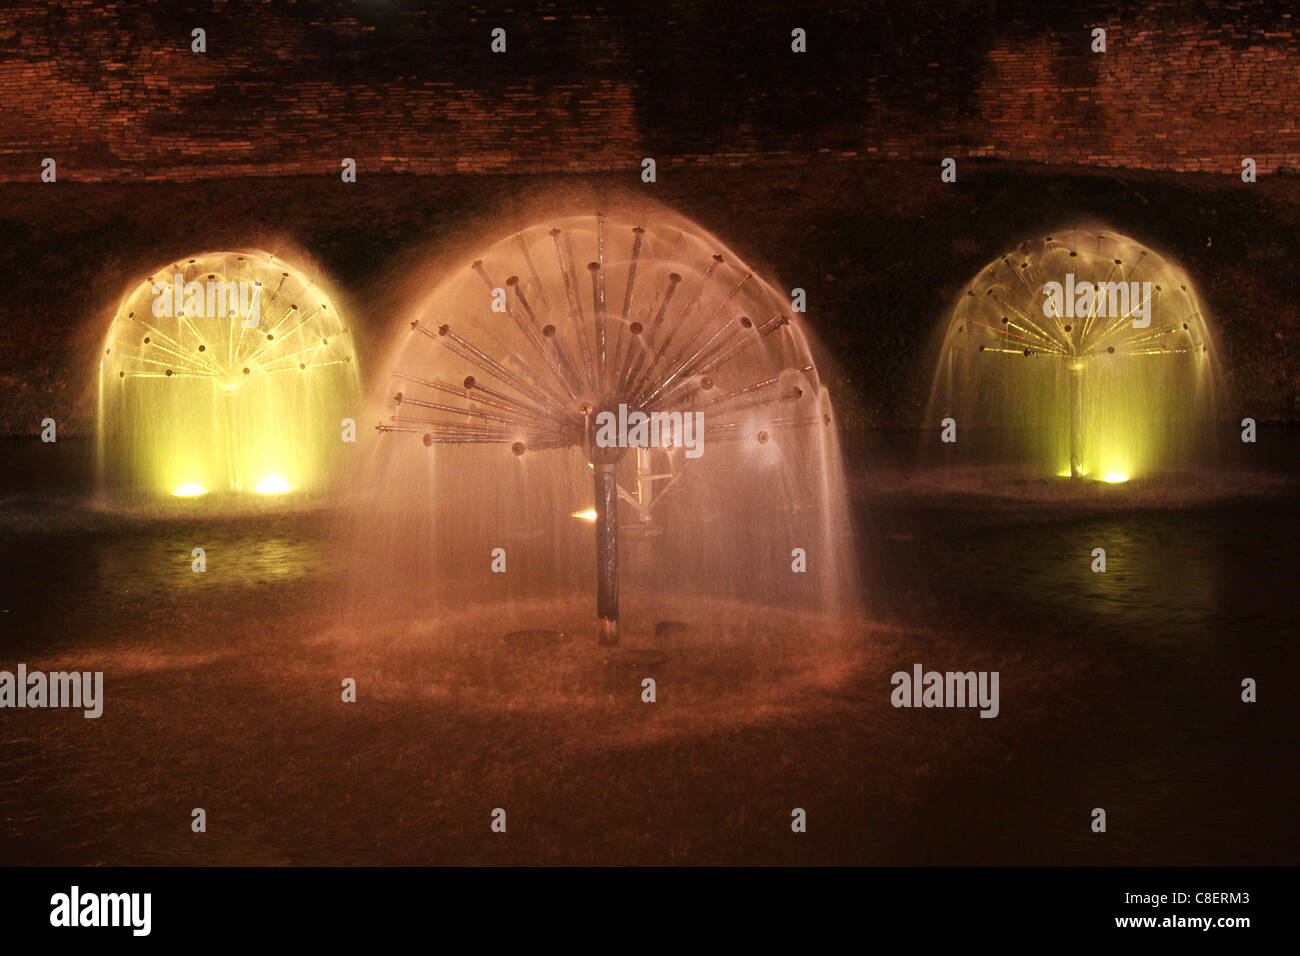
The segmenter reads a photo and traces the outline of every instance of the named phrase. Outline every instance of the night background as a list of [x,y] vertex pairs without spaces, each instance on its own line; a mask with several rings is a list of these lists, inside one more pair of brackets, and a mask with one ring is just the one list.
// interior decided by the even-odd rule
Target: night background
[[[106,714],[0,711],[0,864],[477,864],[1294,865],[1297,530],[1300,513],[1300,37],[1295,16],[1270,3],[943,2],[670,4],[505,6],[389,3],[9,4],[0,14],[0,530],[0,668],[105,670]],[[560,649],[509,652],[491,609],[400,621],[375,591],[349,496],[219,516],[105,508],[95,495],[98,354],[124,294],[158,266],[204,250],[260,248],[322,275],[350,327],[367,396],[384,380],[415,289],[431,289],[453,263],[552,215],[583,215],[646,198],[690,219],[783,294],[799,286],[836,417],[863,609],[829,627],[784,606],[629,597],[630,643],[662,652],[659,702],[641,703],[641,673],[597,654],[586,603],[508,600],[574,638]],[[1103,223],[1183,267],[1194,282],[1217,348],[1215,435],[1191,469],[1076,494],[970,463],[944,471],[927,411],[939,333],[973,276],[1009,248],[1077,223]],[[891,708],[889,676],[917,661],[940,670],[1000,670],[1002,714]],[[1089,573],[1088,553],[1099,545],[1111,554],[1106,575]],[[360,704],[339,703],[339,677],[357,678]],[[189,571],[196,541],[213,555],[205,575]],[[487,829],[493,807],[511,814],[505,838]],[[808,833],[791,834],[790,808],[808,808]],[[207,808],[209,832],[191,833],[190,808]],[[1242,678],[1259,681],[1259,703],[1241,702]],[[1108,832],[1089,830],[1092,808],[1107,808]],[[45,417],[58,420],[58,443],[39,441]],[[807,30],[807,53],[790,52],[791,29]],[[1240,441],[1242,418],[1259,423],[1257,443]],[[490,52],[493,28],[507,31],[507,53]],[[356,183],[340,181],[342,158],[356,159]],[[45,157],[57,160],[57,183],[40,181]],[[957,182],[939,179],[945,157],[957,159]],[[193,28],[206,30],[206,53],[190,51]],[[656,182],[641,181],[642,158],[656,159]],[[1106,52],[1091,52],[1093,28],[1106,29]]]

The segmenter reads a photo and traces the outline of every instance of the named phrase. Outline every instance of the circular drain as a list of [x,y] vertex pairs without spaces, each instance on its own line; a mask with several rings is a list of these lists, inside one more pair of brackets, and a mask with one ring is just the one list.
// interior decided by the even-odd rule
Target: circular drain
[[507,646],[512,648],[530,650],[558,646],[568,643],[569,638],[564,632],[556,630],[540,629],[532,629],[511,632],[504,635],[501,641]]

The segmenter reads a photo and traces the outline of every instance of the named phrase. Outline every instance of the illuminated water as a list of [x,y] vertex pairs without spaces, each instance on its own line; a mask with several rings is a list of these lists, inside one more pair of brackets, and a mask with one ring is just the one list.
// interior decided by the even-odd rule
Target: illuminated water
[[[1297,710],[1274,676],[1294,672],[1295,445],[1276,430],[1234,458],[1171,475],[1162,468],[1188,449],[1177,431],[1151,430],[1125,461],[1132,479],[1061,496],[1047,457],[1011,475],[999,451],[1033,457],[1034,441],[982,447],[960,469],[887,469],[898,451],[851,442],[845,468],[835,425],[787,409],[828,411],[810,341],[794,322],[777,324],[735,365],[683,390],[737,396],[713,407],[702,457],[628,454],[618,461],[627,643],[654,643],[659,621],[684,620],[654,709],[639,701],[640,673],[612,671],[584,633],[554,654],[515,654],[498,636],[513,627],[583,628],[592,618],[592,470],[583,440],[546,441],[621,388],[565,397],[579,406],[538,429],[539,415],[499,415],[482,365],[444,348],[451,329],[529,388],[562,380],[508,311],[483,310],[484,297],[502,287],[517,310],[549,300],[552,320],[538,322],[547,356],[582,354],[563,271],[549,221],[491,246],[478,262],[434,275],[386,365],[400,374],[377,395],[375,419],[415,430],[363,435],[366,464],[336,509],[272,506],[253,516],[166,512],[143,520],[95,508],[91,450],[74,440],[8,443],[0,504],[0,613],[8,662],[74,662],[106,669],[111,705],[91,736],[79,721],[3,724],[0,859],[27,862],[385,863],[458,862],[1230,863],[1293,861],[1294,833],[1277,833],[1298,788],[1288,734]],[[636,234],[626,220],[560,219],[595,319],[603,292],[615,383],[636,363],[635,339],[652,328],[672,275],[700,301],[664,364],[695,336],[762,334],[763,323],[713,322],[746,295],[746,317],[785,305],[711,238],[681,223]],[[934,668],[996,668],[1004,675],[1001,717],[889,709],[889,672],[917,661]],[[201,845],[173,839],[174,810],[198,793],[221,794],[222,825]],[[119,474],[165,496],[180,478],[137,441]],[[474,836],[483,808],[505,801],[524,812],[510,847]],[[248,489],[238,418],[208,480]],[[813,805],[818,825],[796,846],[769,838],[791,801]],[[837,613],[843,631],[819,633],[792,610],[849,609],[862,603],[870,615]],[[1086,831],[1087,809],[1106,805],[1113,828],[1102,843]],[[1261,702],[1249,709],[1237,699],[1240,675],[1261,677]],[[338,703],[340,677],[357,676],[363,706]],[[1107,575],[1087,570],[1093,547],[1108,549]],[[809,571],[792,572],[791,548],[806,547]],[[192,572],[192,548],[208,549],[208,570]],[[872,569],[869,603],[855,569]],[[492,571],[493,549],[504,549],[507,571]],[[216,416],[203,397],[182,402]],[[639,234],[638,279],[628,281]],[[131,417],[156,407],[137,399]]]
[[[78,661],[106,668],[109,708],[92,735],[76,720],[5,720],[0,779],[0,859],[34,862],[504,862],[471,825],[489,799],[527,811],[515,862],[700,860],[779,862],[1174,864],[1294,861],[1295,832],[1277,832],[1300,785],[1292,759],[1296,699],[1276,681],[1296,669],[1293,530],[1300,514],[1294,438],[1275,428],[1209,474],[1147,490],[1143,505],[1009,496],[933,486],[925,473],[879,466],[904,457],[912,435],[867,452],[851,442],[851,504],[860,521],[871,511],[876,569],[871,622],[854,645],[866,666],[833,686],[814,685],[783,699],[746,672],[720,707],[695,698],[720,663],[681,648],[663,675],[661,712],[624,688],[628,706],[592,720],[593,703],[613,699],[594,646],[575,639],[562,659],[591,655],[590,667],[553,670],[552,655],[510,656],[493,621],[459,611],[412,633],[377,601],[365,629],[339,631],[330,604],[349,588],[366,550],[332,513],[283,509],[258,517],[125,518],[93,509],[93,449],[77,442],[7,441],[0,498],[0,613],[5,661]],[[917,661],[933,667],[995,667],[1003,672],[1002,716],[991,722],[960,712],[893,711],[886,704],[890,671]],[[174,806],[196,790],[222,793],[223,827],[200,847],[171,837]],[[771,843],[766,816],[813,792],[820,823],[808,847]],[[364,706],[352,711],[337,704],[338,678],[359,674]],[[1113,824],[1103,843],[1087,832],[1087,810],[1107,805]],[[790,636],[785,616],[768,620],[764,654],[780,651]],[[1258,710],[1237,702],[1239,677],[1260,678]],[[1086,570],[1092,546],[1107,547],[1112,567],[1105,577]],[[209,571],[191,573],[190,548],[209,546]],[[691,717],[690,734],[662,730],[684,708]],[[735,697],[754,703],[737,726]]]
[[945,332],[927,417],[930,428],[951,417],[956,427],[956,445],[949,450],[949,461],[997,452],[1004,460],[1031,464],[1040,473],[1121,482],[1138,475],[1195,462],[1213,415],[1215,363],[1212,335],[1190,279],[1178,266],[1126,237],[1101,228],[1079,228],[1024,243],[993,261],[974,279],[956,304]]
[[343,419],[359,413],[359,379],[349,331],[324,289],[266,252],[212,252],[159,268],[124,297],[102,351],[99,379],[100,463],[103,484],[118,496],[143,498],[223,496],[249,492],[264,496],[317,491],[327,484],[343,452]]
[[[661,208],[631,214],[547,218],[426,279],[425,293],[402,323],[377,403],[384,430],[369,446],[357,530],[373,553],[358,610],[367,614],[379,592],[387,609],[403,601],[421,615],[483,601],[501,607],[528,597],[593,594],[602,473],[616,481],[622,595],[630,602],[649,595],[663,617],[673,617],[673,597],[691,593],[830,612],[859,603],[850,519],[833,414],[806,327],[788,302],[712,235]],[[603,413],[617,418],[620,410],[679,415],[697,428],[652,447],[602,447],[598,438]]]

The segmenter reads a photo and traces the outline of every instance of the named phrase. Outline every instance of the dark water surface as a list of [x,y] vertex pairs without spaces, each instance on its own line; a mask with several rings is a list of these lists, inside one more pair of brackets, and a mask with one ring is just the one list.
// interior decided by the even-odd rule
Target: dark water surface
[[[1300,863],[1294,808],[1300,788],[1296,757],[1300,501],[1294,434],[1265,431],[1273,450],[1248,466],[1228,461],[1204,475],[1118,487],[1082,497],[1043,483],[1015,483],[981,472],[946,477],[866,464],[905,458],[903,445],[857,456],[851,470],[865,548],[871,620],[915,635],[865,685],[846,690],[841,712],[807,717],[807,735],[849,742],[827,771],[826,793],[848,802],[874,790],[873,737],[896,734],[901,761],[916,764],[916,786],[878,825],[844,806],[844,830],[814,863]],[[262,622],[317,618],[351,573],[337,514],[319,508],[212,520],[177,515],[129,516],[93,508],[88,449],[83,443],[4,442],[0,503],[0,670],[25,660],[140,643],[150,653],[176,645],[202,653],[221,647],[223,629],[245,632]],[[1001,668],[1001,715],[994,721],[963,712],[959,744],[948,747],[939,712],[893,710],[884,725],[854,725],[854,694],[889,695],[881,675],[896,669],[966,670],[991,659]],[[42,863],[24,840],[46,823],[50,833],[30,844],[62,861],[81,861],[67,816],[73,801],[12,759],[0,794],[0,857]],[[0,712],[0,734],[12,755],[23,751],[22,713]],[[764,863],[792,857],[759,849],[703,856]],[[674,818],[675,857],[691,859],[689,824]],[[1107,834],[1092,834],[1088,825],[1094,807],[1108,811]],[[193,546],[207,550],[209,571],[188,573]],[[1257,680],[1259,703],[1241,703],[1241,680]],[[907,753],[917,722],[935,730]],[[1094,548],[1106,550],[1107,572],[1091,571]],[[284,858],[319,862],[330,854],[304,851]],[[781,773],[766,767],[760,776],[783,786]],[[82,793],[77,804],[113,798]]]

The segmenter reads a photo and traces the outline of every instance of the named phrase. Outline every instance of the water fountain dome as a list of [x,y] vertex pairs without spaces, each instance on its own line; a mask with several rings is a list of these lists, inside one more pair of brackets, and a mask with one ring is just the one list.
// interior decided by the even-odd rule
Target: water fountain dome
[[1030,463],[1043,473],[1115,482],[1191,461],[1213,415],[1214,349],[1204,310],[1188,276],[1179,266],[1130,238],[1100,226],[1059,231],[1038,240],[1023,242],[987,265],[963,291],[947,322],[927,417],[931,427],[951,418],[957,427],[957,447]]
[[[685,590],[833,609],[853,597],[849,527],[833,413],[805,325],[781,296],[703,228],[658,208],[647,215],[584,215],[548,219],[503,238],[452,271],[412,313],[395,349],[374,469],[365,481],[390,505],[388,531],[380,517],[366,523],[392,571],[418,583],[425,606],[471,599],[507,602],[513,593],[558,593],[595,577],[599,641],[613,645],[619,641],[620,589],[630,584],[661,606]],[[620,434],[635,415],[677,417],[700,430],[646,446],[600,437]],[[489,555],[500,551],[510,567],[498,578],[489,568]]]
[[323,287],[266,252],[248,250],[198,254],[158,268],[133,287],[122,300],[101,350],[99,372],[99,463],[102,483],[121,493],[195,498],[216,493],[253,493],[264,496],[317,490],[325,486],[343,451],[343,419],[356,414],[360,388],[350,331]]

